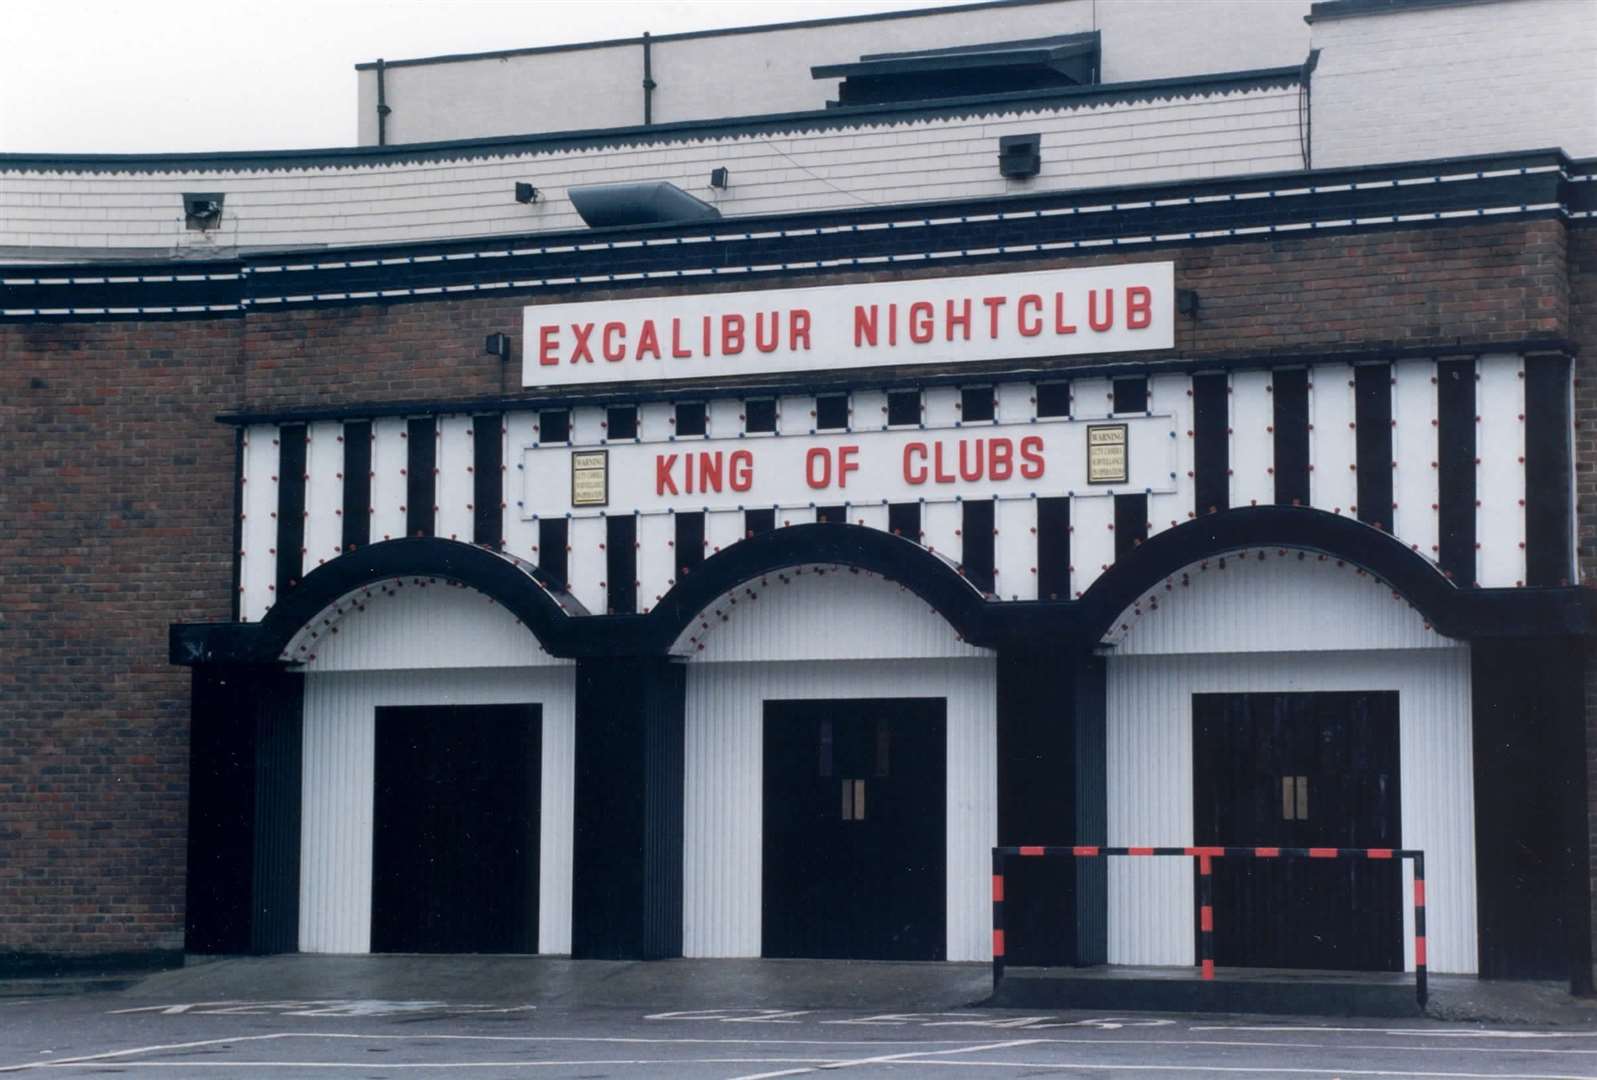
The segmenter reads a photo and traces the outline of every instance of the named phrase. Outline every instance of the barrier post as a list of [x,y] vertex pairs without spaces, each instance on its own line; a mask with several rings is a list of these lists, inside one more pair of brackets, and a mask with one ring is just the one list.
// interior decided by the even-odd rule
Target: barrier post
[[1418,1003],[1422,1010],[1426,1007],[1428,996],[1426,929],[1425,914],[1426,910],[1424,856],[1422,851],[1415,851],[1412,856],[1414,861],[1414,918],[1416,985]]
[[1206,980],[1214,980],[1213,915],[1213,885],[1211,856],[1206,853],[1199,855],[1200,908],[1199,952],[1202,978]]
[[1005,963],[1004,916],[1004,880],[1005,858],[1004,852],[999,847],[992,850],[992,922],[993,938],[992,942],[993,964],[992,972],[993,986],[995,993],[1003,976]]

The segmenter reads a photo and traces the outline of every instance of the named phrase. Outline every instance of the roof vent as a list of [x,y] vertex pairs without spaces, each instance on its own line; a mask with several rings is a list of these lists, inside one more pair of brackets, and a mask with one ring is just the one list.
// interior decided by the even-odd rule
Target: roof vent
[[596,185],[569,188],[568,193],[574,206],[587,225],[594,228],[679,223],[719,219],[720,214],[717,208],[693,196],[668,181]]
[[834,105],[855,106],[1022,92],[1098,84],[1100,63],[1100,34],[1092,32],[919,51],[863,55],[858,62],[811,67],[813,79],[842,78]]

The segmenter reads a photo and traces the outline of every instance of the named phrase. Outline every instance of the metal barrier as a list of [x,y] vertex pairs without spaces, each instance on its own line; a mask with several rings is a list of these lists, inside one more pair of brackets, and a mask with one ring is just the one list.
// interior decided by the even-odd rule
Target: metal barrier
[[993,987],[996,992],[1005,969],[1004,906],[1004,882],[1005,860],[1009,857],[1057,857],[1094,858],[1112,856],[1172,856],[1197,858],[1199,869],[1199,930],[1198,953],[1203,980],[1214,979],[1212,859],[1224,857],[1273,859],[1280,858],[1338,859],[1343,858],[1406,859],[1414,862],[1413,906],[1414,910],[1416,995],[1422,1010],[1428,1001],[1426,942],[1424,854],[1422,850],[1371,848],[1301,848],[1210,846],[1164,847],[1123,847],[1076,845],[999,847],[992,848],[993,900]]

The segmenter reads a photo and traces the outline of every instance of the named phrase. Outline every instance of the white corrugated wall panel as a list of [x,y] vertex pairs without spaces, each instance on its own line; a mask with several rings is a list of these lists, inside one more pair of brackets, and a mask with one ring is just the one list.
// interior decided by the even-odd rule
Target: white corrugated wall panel
[[277,474],[280,457],[277,426],[272,425],[252,425],[246,429],[243,450],[243,496],[240,568],[240,615],[244,622],[258,621],[273,603],[276,574],[276,556],[278,486],[272,478]]
[[307,425],[303,571],[307,575],[339,554],[342,546],[343,460],[342,422],[318,422]]
[[1437,369],[1434,360],[1402,361],[1392,366],[1395,382],[1393,415],[1397,422],[1393,430],[1393,496],[1395,504],[1392,519],[1395,537],[1433,563],[1439,558],[1439,525],[1438,416]]
[[1344,364],[1320,365],[1311,369],[1310,410],[1311,423],[1310,442],[1311,475],[1310,480],[1311,504],[1316,508],[1353,517],[1358,516],[1352,509],[1357,501],[1355,409],[1352,366]]
[[[307,642],[308,633],[297,634],[291,660],[305,663],[308,672],[545,666],[569,663],[546,654],[530,630],[504,607],[476,590],[440,579],[408,578],[373,583],[347,596],[310,623],[307,630],[318,635]],[[298,649],[301,643],[310,645],[304,653]]]
[[538,521],[525,517],[525,473],[524,450],[537,441],[537,413],[524,411],[510,413],[505,416],[504,469],[503,500],[506,504],[503,514],[503,551],[535,564],[539,561],[539,528]]
[[1232,379],[1231,506],[1238,507],[1274,505],[1275,499],[1272,372],[1259,370],[1235,371]]
[[404,537],[406,533],[407,460],[406,420],[400,416],[374,419],[372,426],[370,540],[374,542]]
[[441,538],[468,543],[474,542],[475,514],[474,508],[475,488],[474,464],[475,454],[472,416],[466,415],[446,415],[437,418],[435,477],[435,535]]
[[1451,648],[1457,643],[1427,627],[1424,617],[1383,583],[1352,565],[1319,554],[1274,548],[1254,549],[1188,566],[1145,594],[1130,610],[1123,612],[1105,639],[1115,643],[1115,655],[1439,648]]
[[512,669],[469,669],[311,674],[305,680],[299,947],[303,953],[364,953],[370,950],[371,876],[376,708],[384,706],[435,705],[541,704],[542,744],[539,882],[539,952],[570,952],[574,753],[574,665],[556,667]]
[[921,599],[901,585],[867,571],[833,566],[806,566],[773,572],[744,583],[713,601],[684,632],[672,651],[692,657],[696,662],[934,658],[988,657],[989,651],[962,642],[952,627]]
[[1149,402],[1152,413],[1170,413],[1176,448],[1173,467],[1176,473],[1171,478],[1176,490],[1169,494],[1154,494],[1149,496],[1149,536],[1186,522],[1192,515],[1194,502],[1192,473],[1194,469],[1194,437],[1188,433],[1194,430],[1191,376],[1184,374],[1166,374],[1149,377]]
[[[608,608],[606,541],[607,527],[605,517],[571,517],[568,527],[568,574],[571,594],[591,613],[604,614]],[[570,413],[571,443],[578,445],[598,445],[606,436],[606,410],[593,407],[573,408]]]
[[[1112,657],[1108,662],[1108,843],[1113,844],[1187,845],[1193,842],[1191,697],[1197,693],[1340,691],[1396,691],[1399,695],[1400,777],[1403,845],[1426,851],[1428,958],[1432,972],[1469,974],[1477,971],[1473,785],[1468,650],[1453,650]],[[1109,860],[1109,960],[1117,964],[1190,965],[1193,961],[1193,877],[1187,860]],[[1405,964],[1413,968],[1411,889],[1404,889]]]
[[761,823],[763,811],[763,702],[772,699],[946,697],[948,730],[947,855],[947,959],[985,961],[991,957],[990,849],[996,840],[996,663],[988,657],[956,660],[894,660],[805,663],[692,663],[687,672],[684,870],[684,955],[691,957],[759,956],[761,947]]
[[1524,363],[1519,356],[1495,355],[1481,358],[1478,365],[1477,408],[1480,422],[1477,426],[1477,525],[1479,585],[1486,587],[1523,585],[1525,574],[1525,410]]

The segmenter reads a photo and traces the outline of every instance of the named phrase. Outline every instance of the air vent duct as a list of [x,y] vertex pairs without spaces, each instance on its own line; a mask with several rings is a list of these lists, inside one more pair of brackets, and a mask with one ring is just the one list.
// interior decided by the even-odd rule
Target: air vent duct
[[652,182],[597,185],[569,188],[568,193],[574,206],[587,225],[594,228],[605,227],[681,223],[718,219],[720,214],[717,208],[691,195],[669,182]]

